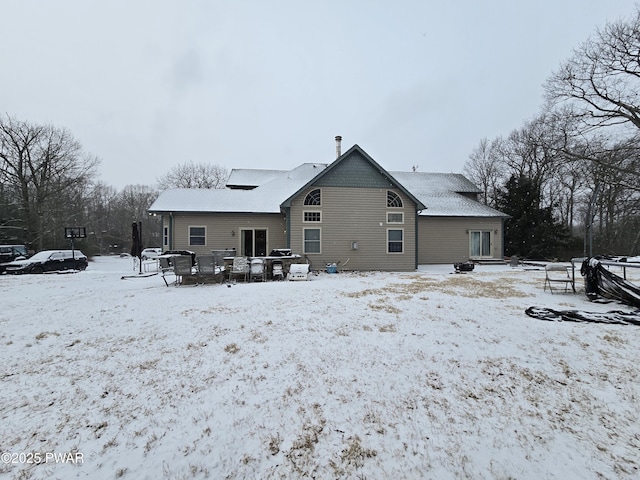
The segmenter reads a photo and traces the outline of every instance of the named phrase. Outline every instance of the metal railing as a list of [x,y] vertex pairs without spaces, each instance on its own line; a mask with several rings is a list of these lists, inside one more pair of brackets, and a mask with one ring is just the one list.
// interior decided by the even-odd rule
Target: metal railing
[[[626,268],[640,268],[640,263],[634,262],[625,262],[606,260],[597,260],[601,265],[618,267],[623,269],[623,278],[627,281],[627,275]],[[576,258],[572,258],[571,261],[573,272],[573,278],[575,283],[575,273],[576,263],[582,264],[588,257],[580,257]]]

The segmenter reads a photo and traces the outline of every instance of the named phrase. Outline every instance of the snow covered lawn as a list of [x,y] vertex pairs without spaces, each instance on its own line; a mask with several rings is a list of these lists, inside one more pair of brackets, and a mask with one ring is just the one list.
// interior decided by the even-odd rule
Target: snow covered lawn
[[[452,274],[453,266],[424,266],[416,273],[322,273],[304,282],[166,287],[159,276],[122,280],[121,275],[131,272],[131,260],[100,256],[82,273],[0,277],[3,310],[0,314],[0,477],[23,479],[60,478],[124,479],[405,478],[543,479],[636,478],[640,475],[640,327],[550,322],[528,318],[523,312],[530,306],[597,311],[632,309],[616,304],[590,304],[583,294],[543,293],[544,271],[504,266],[479,266],[470,274]],[[628,272],[633,281],[640,279],[638,270]]]

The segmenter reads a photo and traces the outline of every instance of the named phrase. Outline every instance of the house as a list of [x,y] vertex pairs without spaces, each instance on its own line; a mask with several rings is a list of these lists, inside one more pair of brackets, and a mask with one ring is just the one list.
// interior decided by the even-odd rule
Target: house
[[326,264],[339,262],[347,270],[414,271],[418,264],[459,262],[471,259],[503,259],[503,221],[508,216],[478,202],[478,189],[462,175],[415,172],[390,172],[384,169],[359,146],[355,145],[330,164],[305,163],[291,170],[233,169],[225,189],[170,189],[162,192],[150,208],[148,213],[163,216],[163,248],[174,250],[191,250],[201,254],[222,249],[234,249],[238,255],[267,256],[273,249],[286,248],[302,255],[316,268],[323,268]]

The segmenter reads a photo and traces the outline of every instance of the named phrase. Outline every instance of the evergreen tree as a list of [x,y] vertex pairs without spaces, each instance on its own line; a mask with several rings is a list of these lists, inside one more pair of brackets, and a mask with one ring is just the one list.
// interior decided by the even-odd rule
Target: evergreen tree
[[542,207],[541,196],[541,186],[530,178],[523,176],[512,176],[505,185],[504,189],[499,192],[498,199],[498,209],[512,217],[505,222],[504,243],[505,254],[509,256],[516,255],[522,257],[538,259],[556,257],[562,248],[566,245],[569,235],[565,228],[553,218],[552,206]]

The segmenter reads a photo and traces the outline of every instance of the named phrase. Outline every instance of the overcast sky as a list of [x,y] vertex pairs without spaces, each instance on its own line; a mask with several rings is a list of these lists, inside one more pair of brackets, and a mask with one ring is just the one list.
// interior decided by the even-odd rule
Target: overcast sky
[[152,184],[175,164],[209,162],[231,168],[292,168],[304,162],[330,163],[335,157],[335,135],[343,136],[343,151],[357,143],[387,170],[409,170],[417,164],[420,171],[459,172],[480,140],[507,134],[537,114],[542,104],[543,82],[576,47],[607,22],[630,16],[636,8],[632,0],[540,0],[528,2],[509,0],[353,0],[185,1],[0,0],[0,113],[32,123],[47,123],[69,129],[86,151],[102,159],[99,179],[119,189],[129,184]]

